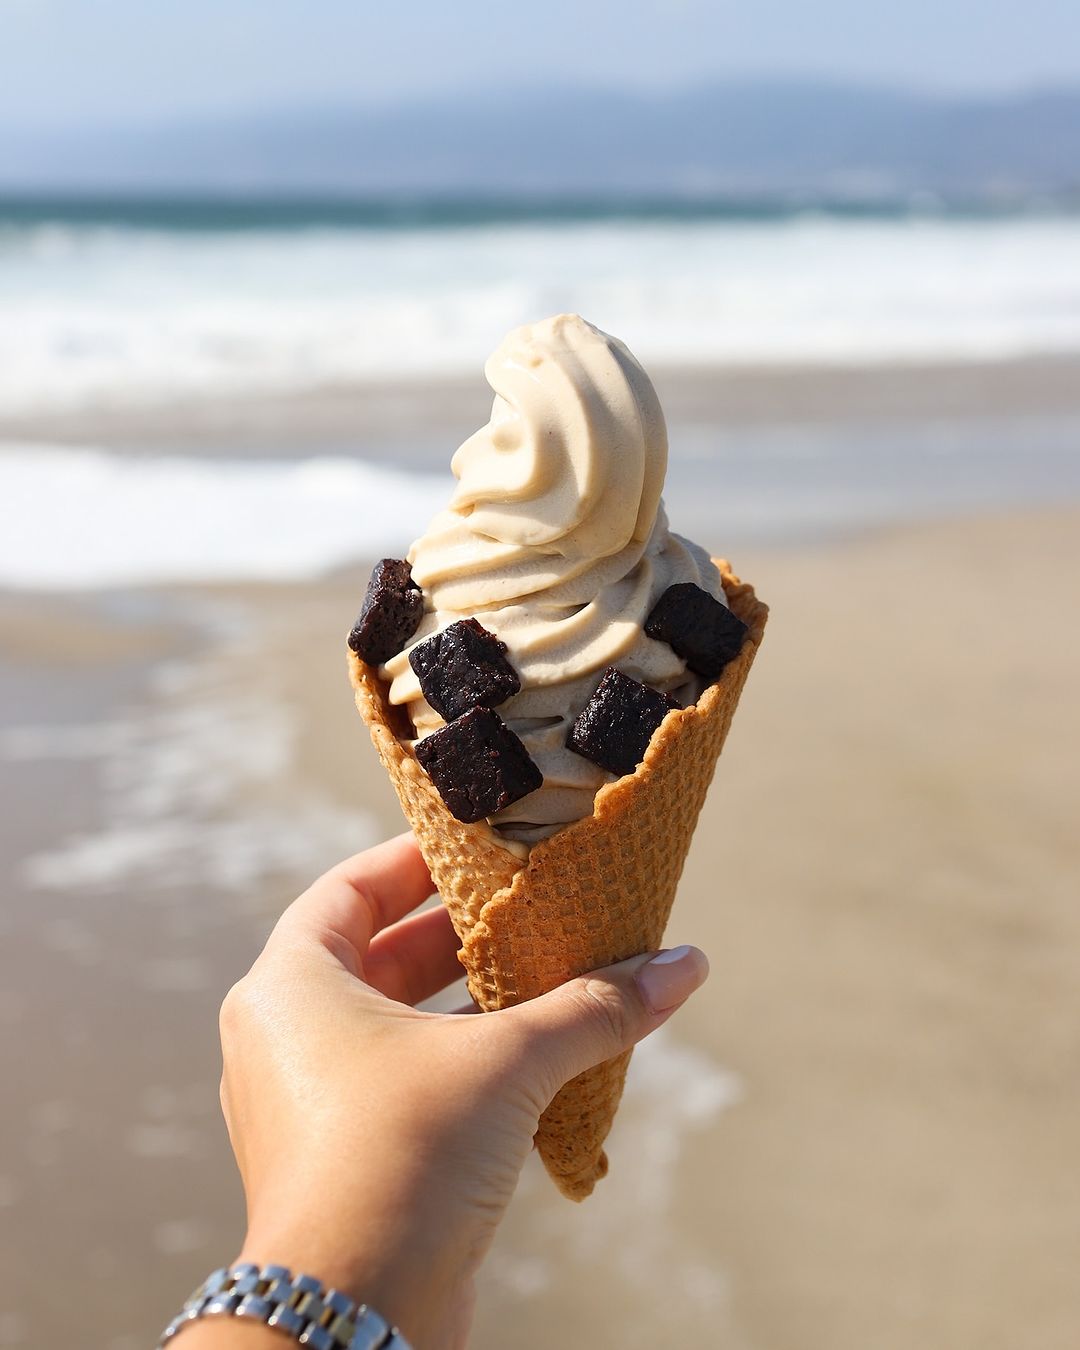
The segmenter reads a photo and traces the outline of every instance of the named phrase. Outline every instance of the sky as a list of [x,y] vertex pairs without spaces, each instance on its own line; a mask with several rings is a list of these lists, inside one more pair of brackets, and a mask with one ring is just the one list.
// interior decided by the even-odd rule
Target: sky
[[224,112],[419,98],[470,89],[571,80],[610,86],[669,86],[717,78],[801,74],[953,92],[996,91],[1044,83],[1080,82],[1080,3],[1076,0],[745,0],[497,0],[112,0],[0,0],[0,117],[42,127],[178,120]]

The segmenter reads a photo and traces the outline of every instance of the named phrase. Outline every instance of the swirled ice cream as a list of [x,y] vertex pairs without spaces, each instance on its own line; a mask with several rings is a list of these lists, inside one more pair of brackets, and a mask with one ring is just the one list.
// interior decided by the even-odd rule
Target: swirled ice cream
[[692,582],[726,604],[718,574],[706,551],[669,531],[661,495],[667,460],[667,429],[652,382],[626,346],[575,315],[562,315],[514,330],[486,362],[485,374],[495,394],[490,421],[459,448],[450,464],[459,484],[447,509],[439,513],[409,552],[413,581],[423,589],[425,612],[410,645],[380,668],[392,704],[406,707],[418,741],[445,724],[425,699],[408,658],[411,647],[459,620],[474,617],[505,644],[522,689],[498,709],[543,774],[542,786],[492,817],[491,824],[505,839],[529,844],[592,812],[595,791],[613,776],[567,747],[567,735],[609,665],[686,705],[696,701],[705,684],[667,644],[646,636],[642,626],[661,595],[673,584]]

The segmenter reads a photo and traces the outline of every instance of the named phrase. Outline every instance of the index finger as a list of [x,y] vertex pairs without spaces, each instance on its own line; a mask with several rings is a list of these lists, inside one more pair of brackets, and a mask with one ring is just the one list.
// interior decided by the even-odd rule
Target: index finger
[[358,957],[362,957],[373,935],[394,923],[421,904],[434,890],[430,875],[412,833],[406,833],[343,861],[322,876],[283,913],[267,945],[274,945],[284,937],[293,938],[303,933],[313,937],[340,958],[342,943]]

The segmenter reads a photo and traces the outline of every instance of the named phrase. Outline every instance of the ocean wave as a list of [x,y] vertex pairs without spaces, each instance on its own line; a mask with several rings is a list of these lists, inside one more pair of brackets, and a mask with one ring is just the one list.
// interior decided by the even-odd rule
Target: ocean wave
[[229,579],[288,580],[318,576],[350,561],[402,554],[449,495],[448,475],[407,474],[345,458],[324,457],[299,461],[232,461],[122,456],[91,450],[13,446],[0,452],[0,584],[21,589],[81,589],[135,584]]
[[575,310],[624,339],[646,364],[864,363],[992,358],[1080,350],[1080,230],[1067,217],[838,219],[802,215],[772,220],[584,221],[506,223],[464,228],[314,228],[299,230],[169,231],[111,224],[39,223],[0,232],[0,415],[314,388],[356,381],[477,373],[488,351],[516,324],[562,310]]

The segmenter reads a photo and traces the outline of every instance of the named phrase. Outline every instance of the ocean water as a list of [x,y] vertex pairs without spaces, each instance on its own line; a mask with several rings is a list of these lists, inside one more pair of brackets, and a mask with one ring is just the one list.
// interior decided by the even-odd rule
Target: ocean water
[[897,209],[858,213],[827,208],[754,210],[729,204],[557,209],[371,205],[367,208],[294,204],[156,203],[0,203],[0,415],[286,390],[363,380],[474,373],[500,337],[516,324],[560,310],[576,310],[625,339],[647,364],[740,364],[921,361],[1080,351],[1080,215],[923,214]]
[[[511,326],[554,312],[575,309],[626,340],[647,364],[888,363],[1080,352],[1080,215],[927,214],[899,208],[863,211],[674,203],[545,205],[155,202],[0,202],[0,417],[196,401],[382,379],[422,383],[433,374],[478,377],[485,355]],[[0,441],[0,585],[58,589],[206,579],[308,577],[356,559],[402,552],[449,496],[449,445],[416,442],[405,472],[401,454],[337,445],[305,460],[231,460],[228,453],[165,457]],[[666,497],[674,527],[719,551],[940,514],[1041,503],[1080,496],[1080,422],[1050,417],[941,424],[750,428],[673,425]]]

